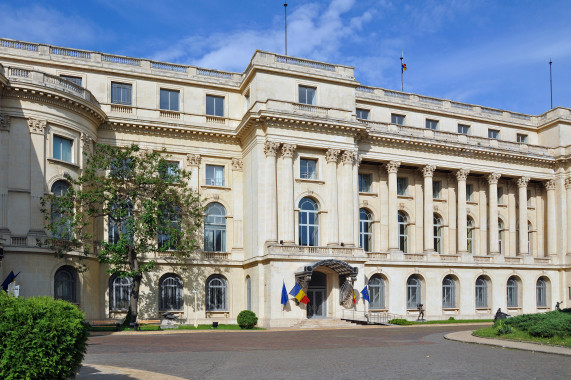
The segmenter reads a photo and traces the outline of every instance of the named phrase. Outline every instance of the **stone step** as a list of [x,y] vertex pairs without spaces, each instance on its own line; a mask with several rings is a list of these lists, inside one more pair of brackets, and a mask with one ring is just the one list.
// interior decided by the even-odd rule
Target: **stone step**
[[301,329],[308,328],[347,328],[359,326],[350,322],[338,319],[328,318],[320,318],[318,319],[305,319],[300,322],[292,327]]

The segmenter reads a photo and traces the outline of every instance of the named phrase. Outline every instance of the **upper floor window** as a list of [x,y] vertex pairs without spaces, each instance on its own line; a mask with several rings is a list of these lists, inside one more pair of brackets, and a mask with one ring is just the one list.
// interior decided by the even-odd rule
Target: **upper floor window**
[[133,206],[131,201],[127,201],[120,204],[116,204],[111,207],[108,217],[108,242],[114,244],[118,244],[122,237],[127,241],[132,243],[133,239],[133,229],[132,222]]
[[360,245],[366,253],[372,251],[372,215],[367,209],[361,208],[360,211]]
[[206,98],[206,115],[213,116],[224,117],[224,97],[219,96],[207,95]]
[[165,160],[160,163],[159,170],[161,178],[165,181],[170,182],[177,182],[179,179],[180,170],[179,167],[179,162],[175,161],[167,161]]
[[79,77],[64,75],[60,75],[60,78],[67,80],[79,86],[82,86],[82,79],[83,78]]
[[224,170],[224,166],[210,165],[206,165],[206,185],[215,186],[225,186]]
[[497,189],[497,204],[503,204],[503,188],[498,186]]
[[500,131],[499,130],[489,129],[488,130],[488,138],[493,139],[499,139],[499,135]]
[[434,214],[433,217],[433,224],[434,244],[434,248],[437,253],[441,254],[442,252],[442,221],[440,217],[436,214]]
[[115,82],[111,82],[111,103],[115,104],[132,105],[132,84],[127,84]]
[[473,185],[471,184],[466,184],[466,201],[473,201]]
[[316,88],[312,87],[302,86],[300,84],[299,89],[299,103],[311,105],[315,105],[316,103]]
[[468,135],[470,130],[470,125],[458,124],[458,132],[459,134],[463,134]]
[[441,187],[442,185],[440,181],[434,181],[433,184],[433,198],[436,199],[440,199],[441,197]]
[[473,253],[474,246],[473,242],[474,242],[473,234],[474,236],[474,224],[472,218],[468,217],[467,218],[467,249],[469,253]]
[[408,251],[408,219],[405,213],[399,210],[398,215],[398,223],[399,245],[399,250],[405,253],[409,252]]
[[182,233],[181,225],[182,221],[181,213],[179,208],[171,205],[166,205],[162,211],[159,219],[158,234],[158,248],[161,250],[175,250],[180,241]]
[[318,244],[319,231],[318,210],[318,206],[316,202],[310,198],[306,198],[301,199],[299,206],[299,245],[306,246],[317,246]]
[[57,135],[53,135],[53,158],[63,161],[72,163],[73,161],[72,149],[73,145],[73,140],[62,137]]
[[427,129],[438,130],[438,123],[440,123],[436,120],[434,120],[426,119],[426,127]]
[[369,113],[370,111],[365,109],[361,109],[357,108],[356,111],[356,115],[357,119],[366,120],[370,119],[369,118]]
[[165,110],[175,111],[179,111],[179,91],[174,90],[160,89],[160,109]]
[[317,179],[317,160],[313,159],[306,159],[302,158],[300,161],[300,178],[305,179]]
[[371,192],[371,174],[359,174],[359,192]]
[[405,115],[391,114],[391,123],[394,124],[400,125],[404,125]]
[[528,141],[528,135],[524,134],[517,134],[517,142],[520,143],[527,143]]
[[212,203],[208,205],[205,215],[204,226],[204,251],[221,252],[226,252],[226,209],[219,203]]
[[[51,203],[51,223],[53,227],[52,233],[55,238],[68,239],[72,238],[73,231],[69,216],[65,214],[64,209],[56,202]],[[52,185],[51,190],[52,194],[57,197],[63,196],[70,190],[70,184],[63,180],[58,180]]]
[[407,194],[407,192],[408,182],[406,177],[398,177],[397,180],[397,194],[401,196],[406,196]]

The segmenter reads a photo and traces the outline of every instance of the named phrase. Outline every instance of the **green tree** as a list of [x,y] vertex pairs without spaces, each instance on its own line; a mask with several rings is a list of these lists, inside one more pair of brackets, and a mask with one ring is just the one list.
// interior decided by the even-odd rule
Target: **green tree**
[[[204,209],[197,193],[189,186],[190,172],[170,163],[165,152],[143,151],[136,144],[124,148],[98,144],[93,153],[89,154],[81,174],[77,179],[67,178],[71,185],[67,191],[47,196],[42,199],[42,212],[46,221],[47,238],[43,244],[62,256],[74,251],[84,255],[97,257],[99,262],[108,264],[108,273],[131,278],[133,284],[130,296],[131,321],[136,321],[138,311],[139,291],[143,274],[152,271],[157,263],[153,260],[156,252],[164,252],[179,265],[187,261],[199,247],[199,239]],[[98,227],[104,223],[108,223],[109,231],[107,239],[101,236]]]

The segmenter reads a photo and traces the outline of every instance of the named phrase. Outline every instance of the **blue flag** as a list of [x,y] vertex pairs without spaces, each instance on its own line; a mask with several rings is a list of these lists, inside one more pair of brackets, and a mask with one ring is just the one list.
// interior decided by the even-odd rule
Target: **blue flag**
[[17,274],[15,276],[12,270],[9,275],[7,277],[2,284],[2,289],[7,292],[9,284],[14,281],[16,277],[20,274],[20,272]]
[[365,286],[361,292],[363,300],[370,302],[369,294],[367,285],[365,285]]
[[284,281],[282,289],[281,298],[281,304],[285,307],[288,301],[288,294],[285,285],[285,281]]

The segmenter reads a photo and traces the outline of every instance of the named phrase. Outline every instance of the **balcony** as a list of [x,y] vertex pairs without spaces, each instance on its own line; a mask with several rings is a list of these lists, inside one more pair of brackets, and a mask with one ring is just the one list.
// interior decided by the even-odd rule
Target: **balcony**
[[272,244],[266,247],[266,254],[269,255],[302,256],[314,256],[323,257],[333,256],[337,257],[342,256],[359,256],[363,257],[365,255],[361,247],[334,247],[312,246],[284,245]]

